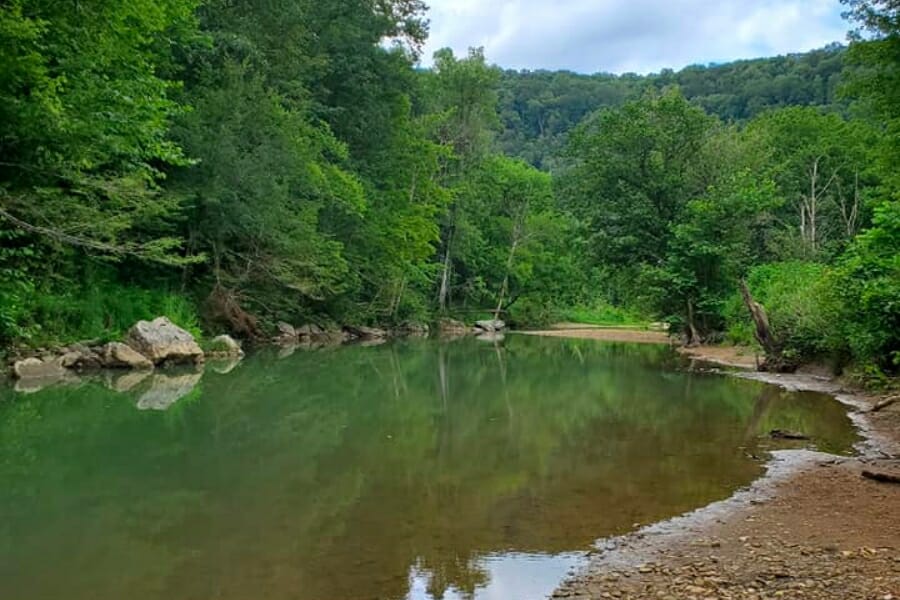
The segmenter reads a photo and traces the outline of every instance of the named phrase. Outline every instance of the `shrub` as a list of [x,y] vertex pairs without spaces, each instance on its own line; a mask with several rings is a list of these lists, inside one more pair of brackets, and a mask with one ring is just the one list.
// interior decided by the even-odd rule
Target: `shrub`
[[[802,358],[811,358],[823,355],[831,350],[829,331],[832,326],[828,299],[829,271],[825,265],[807,262],[792,261],[762,265],[751,269],[747,277],[747,283],[756,300],[766,308],[773,331],[784,343],[786,353]],[[753,324],[737,290],[726,304],[725,311],[727,330],[726,338],[734,344],[753,344]]]

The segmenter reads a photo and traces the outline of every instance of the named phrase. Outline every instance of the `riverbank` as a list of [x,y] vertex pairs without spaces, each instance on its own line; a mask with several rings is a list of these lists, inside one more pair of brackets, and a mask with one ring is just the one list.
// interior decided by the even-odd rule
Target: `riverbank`
[[[900,485],[877,482],[862,476],[863,470],[900,474],[900,405],[895,404],[875,413],[871,411],[880,397],[849,393],[838,383],[811,375],[784,376],[746,372],[735,375],[783,386],[788,389],[827,392],[846,404],[862,438],[857,457],[850,458],[803,450],[775,451],[766,475],[747,490],[682,517],[646,527],[623,537],[599,541],[599,548],[586,567],[561,585],[552,598],[592,599],[603,598],[632,599],[662,598],[703,600],[737,598],[879,599],[895,600],[900,594]],[[683,351],[690,356],[735,366],[755,366],[754,358],[726,348],[698,348]],[[543,335],[624,341],[615,331],[572,330],[535,333]],[[656,336],[631,333],[623,337],[637,336],[648,342]]]
[[[625,327],[607,327],[568,323],[559,323],[546,330],[528,331],[520,332],[529,335],[581,339],[631,343],[664,344],[673,345],[675,342],[666,331]],[[758,358],[752,348],[733,346],[700,345],[691,347],[681,346],[677,348],[679,353],[689,358],[725,366],[752,369],[756,368]]]
[[581,339],[587,339],[617,342],[657,344],[673,344],[672,339],[665,330],[634,327],[604,326],[565,322],[554,324],[547,329],[537,330],[520,330],[515,333],[536,336]]

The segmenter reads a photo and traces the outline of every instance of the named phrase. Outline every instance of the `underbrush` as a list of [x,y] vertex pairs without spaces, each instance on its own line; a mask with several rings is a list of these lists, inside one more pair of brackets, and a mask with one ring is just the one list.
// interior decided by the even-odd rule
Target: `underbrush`
[[618,327],[646,327],[651,320],[633,311],[603,303],[596,303],[589,306],[582,306],[566,309],[559,312],[559,320],[590,325]]
[[22,321],[18,329],[20,342],[33,346],[88,340],[106,341],[120,339],[135,322],[164,316],[199,339],[202,335],[197,312],[191,300],[182,295],[163,289],[150,289],[108,281],[94,281],[89,284],[73,284],[64,290],[54,289],[37,291],[22,308]]

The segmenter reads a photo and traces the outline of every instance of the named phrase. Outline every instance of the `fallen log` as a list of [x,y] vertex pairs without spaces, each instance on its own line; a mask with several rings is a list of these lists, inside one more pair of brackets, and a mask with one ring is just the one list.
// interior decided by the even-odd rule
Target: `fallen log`
[[787,430],[775,429],[770,431],[770,437],[774,439],[802,440],[806,440],[811,439],[807,435],[799,432],[795,432]]
[[894,404],[900,400],[900,396],[894,396],[882,400],[876,403],[872,408],[870,412],[878,412]]
[[888,473],[863,470],[861,474],[864,478],[870,479],[878,482],[887,483],[900,484],[900,476]]

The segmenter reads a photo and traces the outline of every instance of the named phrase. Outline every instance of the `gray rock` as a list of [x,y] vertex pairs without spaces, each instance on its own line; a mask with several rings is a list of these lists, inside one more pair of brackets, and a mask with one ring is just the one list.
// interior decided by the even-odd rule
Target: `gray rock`
[[388,332],[382,329],[363,326],[349,326],[344,329],[354,338],[364,340],[386,339],[388,336]]
[[60,363],[62,367],[67,368],[77,368],[80,362],[84,359],[84,355],[79,352],[70,350],[63,354],[60,358]]
[[243,356],[244,353],[240,344],[229,335],[219,335],[211,340],[210,345],[213,353],[219,356]]
[[126,337],[126,343],[141,354],[150,359],[152,363],[158,365],[164,363],[174,364],[191,363],[199,363],[203,361],[204,355],[202,350],[190,333],[180,328],[164,317],[160,317],[152,321],[140,321],[131,328]]
[[118,342],[111,342],[103,347],[102,356],[102,365],[107,368],[152,369],[154,364],[145,356],[136,351],[128,345]]
[[296,344],[300,338],[298,330],[291,325],[285,322],[279,322],[277,325],[277,333],[274,339],[275,344],[287,345]]
[[463,322],[452,319],[445,318],[440,320],[438,323],[438,329],[440,334],[446,336],[459,336],[468,334],[470,330],[468,326]]
[[504,330],[506,326],[505,322],[501,320],[482,320],[476,322],[475,325],[476,328],[486,332],[498,332]]
[[28,358],[14,362],[13,373],[15,377],[22,380],[27,379],[38,379],[64,377],[67,373],[65,368],[63,367],[60,359],[43,360],[36,358]]
[[297,337],[298,334],[296,329],[291,325],[285,322],[279,322],[276,326],[278,330],[280,336],[285,337]]
[[429,335],[430,329],[427,324],[412,322],[408,322],[401,325],[394,330],[395,334],[400,336],[417,337],[426,337]]
[[28,358],[14,362],[13,374],[17,379],[14,389],[18,392],[27,393],[34,393],[48,387],[63,384],[77,383],[78,378],[68,370],[62,366],[60,357],[47,360],[35,358]]
[[[86,345],[81,343],[77,343],[64,348],[65,352],[61,357],[61,363],[63,367],[70,369],[84,370],[95,369],[99,369],[103,367],[103,362],[101,354],[95,349],[90,348]],[[102,347],[99,349],[102,354]]]

